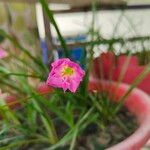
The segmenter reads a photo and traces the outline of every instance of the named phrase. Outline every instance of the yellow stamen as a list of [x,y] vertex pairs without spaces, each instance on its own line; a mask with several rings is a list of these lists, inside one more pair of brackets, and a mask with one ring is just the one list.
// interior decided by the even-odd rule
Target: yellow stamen
[[65,66],[62,71],[62,76],[70,76],[74,73],[74,69],[70,67],[66,66]]

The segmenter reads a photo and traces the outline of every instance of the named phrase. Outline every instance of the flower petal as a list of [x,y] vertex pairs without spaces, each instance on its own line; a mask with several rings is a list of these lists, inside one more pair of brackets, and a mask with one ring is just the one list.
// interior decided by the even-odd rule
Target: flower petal
[[[52,68],[51,71],[47,80],[47,85],[55,87],[63,88],[64,92],[65,91],[68,89],[72,92],[76,92],[77,89],[85,74],[84,70],[79,66],[80,65],[76,63],[71,61],[71,60],[67,58],[65,58],[57,60],[51,64]],[[73,69],[73,72],[69,73],[71,72],[63,74],[64,69],[68,68],[66,69],[70,68]]]

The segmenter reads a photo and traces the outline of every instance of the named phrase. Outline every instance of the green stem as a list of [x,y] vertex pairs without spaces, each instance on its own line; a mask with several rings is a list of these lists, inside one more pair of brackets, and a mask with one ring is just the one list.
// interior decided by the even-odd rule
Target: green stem
[[15,58],[18,62],[19,60],[19,64],[22,63],[22,64],[28,66],[32,71],[33,69],[35,73],[36,71],[36,74],[40,74],[41,72],[40,68],[37,67],[33,64],[32,63],[29,65],[28,61],[25,60],[20,58],[21,57],[18,57],[11,52],[9,52],[10,55],[14,57],[12,58]]
[[71,143],[70,148],[69,150],[73,150],[75,146],[76,140],[78,133],[78,128],[76,128],[74,132],[73,138]]
[[29,74],[17,73],[12,73],[14,72],[10,73],[4,73],[5,76],[21,76],[26,77],[39,78],[42,80],[45,79],[43,77]]
[[113,97],[114,99],[118,91],[118,88],[123,79],[129,65],[131,57],[131,53],[129,53],[129,54],[126,61],[125,62],[122,67],[121,72],[119,75],[119,78],[117,82],[116,89],[113,95]]
[[127,134],[129,133],[129,131],[125,125],[124,125],[120,119],[121,118],[116,117],[115,120],[118,125],[122,128],[124,133]]
[[8,150],[14,147],[16,148],[17,146],[26,145],[33,143],[37,143],[41,144],[41,142],[43,142],[47,143],[48,142],[44,140],[46,139],[30,139],[32,140],[28,140],[20,141],[10,144],[7,146],[0,147],[0,150]]
[[24,93],[24,91],[20,88],[16,86],[8,81],[4,80],[1,80],[0,83],[4,85],[8,85],[6,86],[13,88],[11,89],[21,92],[19,93]]
[[94,109],[94,107],[93,107],[89,109],[79,121],[78,120],[77,126],[80,127],[80,126],[89,116],[93,111]]
[[57,143],[58,140],[56,132],[53,124],[51,120],[49,118],[49,122],[43,114],[44,114],[44,113],[37,102],[34,100],[33,101],[34,105],[38,112],[41,114],[41,118],[44,125],[48,133],[49,139],[50,139],[50,143],[53,144]]
[[0,102],[0,106],[1,112],[4,118],[2,118],[8,121],[8,122],[13,121],[14,124],[17,125],[21,125],[18,119],[12,111],[6,104],[5,100],[0,98],[1,104]]
[[14,45],[20,49],[28,56],[30,57],[28,58],[30,58],[43,69],[47,72],[48,72],[48,68],[41,62],[43,61],[41,61],[32,55],[28,50],[21,46],[19,42],[16,40],[12,38],[14,37],[9,36],[6,32],[0,29],[0,35],[1,35],[10,40]]
[[149,63],[144,70],[133,82],[127,91],[121,98],[118,105],[117,106],[114,111],[114,115],[118,112],[123,105],[126,99],[132,90],[136,87],[137,87],[137,86],[146,76],[150,71],[150,63]]
[[90,98],[94,104],[94,105],[98,110],[101,114],[102,110],[102,108],[100,104],[99,105],[98,101],[96,101],[94,97],[91,95],[90,94]]
[[54,18],[53,12],[49,9],[48,5],[45,0],[39,0],[42,5],[42,6],[48,17],[50,21],[53,25],[56,31],[62,47],[63,48],[65,57],[69,57],[69,54],[67,46],[63,37],[61,34],[61,33]]

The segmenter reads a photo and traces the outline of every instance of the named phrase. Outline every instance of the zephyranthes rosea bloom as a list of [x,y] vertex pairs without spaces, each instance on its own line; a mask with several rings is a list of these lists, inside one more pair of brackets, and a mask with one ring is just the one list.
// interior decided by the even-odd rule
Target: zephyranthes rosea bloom
[[65,58],[57,60],[51,64],[52,68],[52,69],[47,80],[47,84],[50,86],[62,88],[65,92],[68,88],[71,92],[76,92],[77,89],[85,74],[84,70],[76,63],[71,61],[71,60],[67,58]]
[[4,58],[8,56],[8,53],[0,47],[0,59]]

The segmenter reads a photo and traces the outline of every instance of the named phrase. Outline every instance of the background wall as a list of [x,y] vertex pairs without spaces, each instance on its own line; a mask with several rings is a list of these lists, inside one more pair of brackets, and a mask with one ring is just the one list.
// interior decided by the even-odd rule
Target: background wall
[[[96,27],[100,34],[103,38],[110,39],[114,37],[118,37],[125,38],[141,36],[150,36],[150,18],[149,20],[150,13],[150,9],[144,10],[127,10],[123,12],[118,10],[119,11],[98,11],[96,15]],[[0,28],[3,29],[17,38],[24,45],[28,48],[33,49],[40,49],[39,42],[37,27],[35,13],[35,8],[34,4],[14,3],[8,3],[8,6],[4,3],[0,3]],[[75,36],[87,33],[90,27],[92,18],[91,12],[84,13],[77,13],[57,14],[55,15],[58,25],[60,29],[64,36]],[[141,43],[136,43],[132,44],[127,44],[125,49],[139,50],[143,49]],[[145,49],[150,50],[150,41],[145,41],[144,44]],[[98,47],[102,50],[109,49],[105,45],[101,45]],[[10,44],[5,40],[1,45],[7,46]],[[55,39],[56,37],[56,33],[52,27],[52,34]],[[120,49],[119,45],[115,45],[115,49]]]
[[[148,9],[143,10],[137,9],[139,10],[130,10],[122,11],[118,10],[112,11],[98,11],[96,15],[96,27],[99,32],[100,36],[107,39],[116,38],[129,38],[143,36],[150,36],[150,20],[149,18],[150,14],[150,10]],[[78,35],[87,33],[91,25],[92,16],[90,12],[85,13],[62,14],[55,14],[56,20],[64,36],[76,36]],[[143,48],[147,50],[150,50],[150,41],[146,40],[141,42],[127,43],[122,49],[120,45],[116,44],[114,47],[118,52],[121,48],[121,51],[124,51],[128,49],[134,51],[139,51],[143,50]],[[108,47],[104,45],[100,45],[99,48],[100,50],[104,50],[104,51],[109,48]],[[52,33],[54,37],[56,37],[56,33],[52,27]],[[98,49],[97,52],[99,51]]]
[[[1,1],[0,6],[0,29],[4,29],[5,31],[13,36],[21,42],[19,43],[21,43],[28,48],[35,49],[36,47],[36,43],[38,44],[37,38],[38,40],[38,35],[36,21],[35,12],[35,8],[33,4],[17,3],[2,3]],[[10,46],[7,40],[4,40],[3,43],[1,43],[5,48]]]

